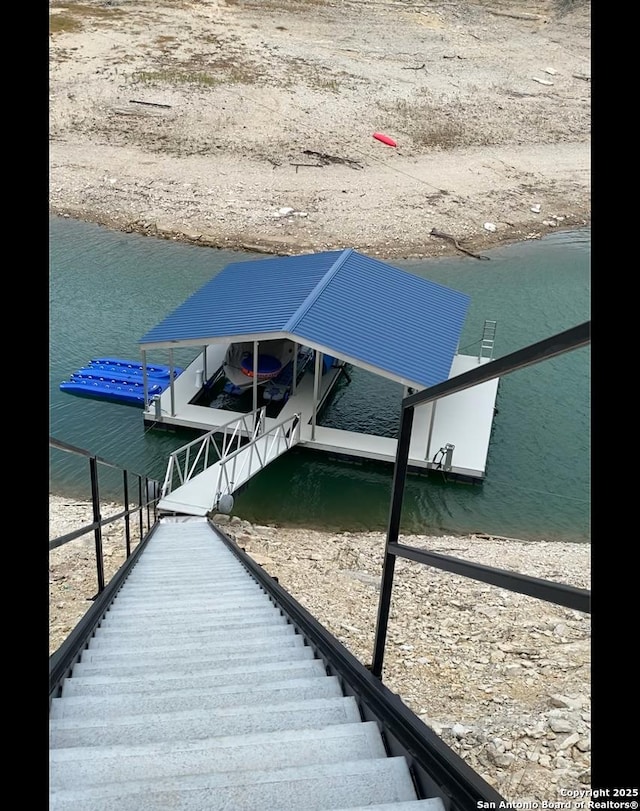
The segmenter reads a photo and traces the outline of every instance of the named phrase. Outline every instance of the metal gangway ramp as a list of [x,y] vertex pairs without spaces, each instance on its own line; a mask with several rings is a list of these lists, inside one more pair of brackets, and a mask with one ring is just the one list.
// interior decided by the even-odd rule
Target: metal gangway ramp
[[233,503],[232,494],[244,485],[251,478],[300,441],[300,414],[296,413],[265,430],[266,408],[262,407],[256,411],[236,418],[176,450],[170,456],[158,506],[159,513],[183,514],[203,517],[213,510],[228,512]]

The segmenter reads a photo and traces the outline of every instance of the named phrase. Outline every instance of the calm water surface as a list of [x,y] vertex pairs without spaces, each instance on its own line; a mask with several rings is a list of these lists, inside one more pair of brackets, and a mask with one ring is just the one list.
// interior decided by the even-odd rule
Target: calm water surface
[[[140,409],[75,397],[59,391],[59,383],[94,356],[105,355],[140,358],[137,340],[176,306],[229,263],[261,256],[193,246],[113,231],[91,224],[53,216],[50,221],[50,435],[81,447],[132,471],[162,480],[169,453],[195,436],[189,432],[167,433],[145,430]],[[507,376],[501,380],[485,482],[480,486],[445,483],[437,477],[410,476],[406,489],[402,529],[408,532],[488,532],[517,538],[590,541],[590,351],[587,347]],[[485,319],[497,320],[496,358],[590,319],[590,229],[561,233],[488,252],[490,262],[465,257],[395,262],[397,266],[471,295],[471,305],[460,343],[461,351],[475,354]],[[268,467],[236,499],[235,513],[256,522],[325,527],[341,530],[386,529],[392,480],[392,466],[340,462],[298,447]],[[354,367],[349,385],[344,380],[321,419],[322,424],[394,436],[399,422],[400,387]],[[50,458],[50,491],[85,498],[86,463],[52,450]],[[120,483],[105,476],[102,487],[120,493]],[[188,363],[194,354],[176,352],[176,365]],[[159,355],[149,359],[161,363],[169,360]]]

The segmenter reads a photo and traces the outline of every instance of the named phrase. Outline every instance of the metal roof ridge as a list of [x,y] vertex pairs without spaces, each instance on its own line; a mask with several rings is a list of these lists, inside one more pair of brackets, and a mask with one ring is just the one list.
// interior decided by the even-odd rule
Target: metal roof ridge
[[334,277],[355,249],[350,248],[344,250],[333,264],[297,309],[286,322],[282,329],[283,331],[292,332],[311,306],[318,298],[328,284]]

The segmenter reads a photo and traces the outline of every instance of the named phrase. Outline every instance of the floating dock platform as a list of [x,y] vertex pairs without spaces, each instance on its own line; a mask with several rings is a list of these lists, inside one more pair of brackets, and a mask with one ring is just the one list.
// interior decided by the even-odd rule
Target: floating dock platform
[[[439,471],[452,480],[480,483],[485,475],[499,381],[496,379],[415,409],[408,468],[413,472]],[[394,464],[397,450],[397,438],[321,426],[322,410],[347,368],[338,364],[320,377],[314,423],[314,377],[312,369],[306,373],[276,417],[266,417],[265,431],[295,414],[300,414],[300,446],[337,457],[376,461]],[[216,379],[220,372],[226,351],[226,345],[211,344],[173,380],[173,384],[142,410],[146,428],[169,430],[183,428],[204,432],[215,431],[235,418],[241,419],[247,413],[194,404],[208,382],[203,375],[203,369],[214,369],[208,381]],[[477,356],[455,355],[451,377],[461,374],[488,360]],[[398,422],[402,402],[398,400]]]

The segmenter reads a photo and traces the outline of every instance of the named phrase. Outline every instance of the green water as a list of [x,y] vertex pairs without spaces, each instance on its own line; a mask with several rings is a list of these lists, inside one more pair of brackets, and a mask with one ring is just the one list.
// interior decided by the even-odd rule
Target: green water
[[[75,397],[59,391],[59,383],[94,356],[103,355],[139,358],[137,339],[228,263],[260,256],[192,246],[112,231],[92,224],[54,217],[50,221],[50,434],[135,472],[162,479],[169,453],[194,436],[185,430],[175,434],[144,430],[140,409]],[[410,477],[406,488],[402,529],[407,532],[462,533],[477,531],[522,538],[586,542],[590,537],[590,349],[584,348],[505,377],[501,380],[485,481],[481,486],[446,483],[437,477]],[[475,354],[485,319],[497,320],[496,358],[590,319],[590,230],[584,229],[496,249],[485,262],[466,257],[394,263],[398,266],[471,295],[471,305],[460,343],[461,351]],[[307,525],[342,530],[386,529],[392,480],[392,466],[340,462],[298,447],[267,467],[236,498],[235,512],[253,522]],[[399,386],[356,368],[350,384],[343,383],[322,417],[323,424],[393,435],[399,422]],[[77,497],[86,497],[86,463],[54,450],[50,457],[50,491]],[[181,366],[193,359],[190,353],[176,353],[175,362]],[[119,481],[106,478],[101,487],[119,492]]]

